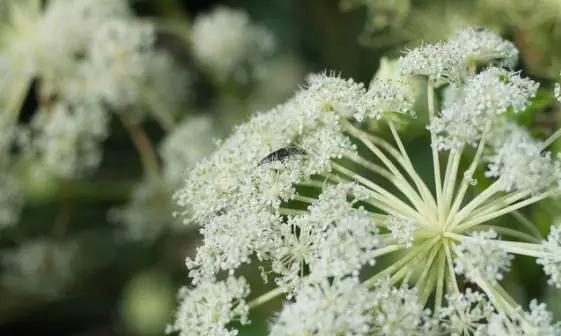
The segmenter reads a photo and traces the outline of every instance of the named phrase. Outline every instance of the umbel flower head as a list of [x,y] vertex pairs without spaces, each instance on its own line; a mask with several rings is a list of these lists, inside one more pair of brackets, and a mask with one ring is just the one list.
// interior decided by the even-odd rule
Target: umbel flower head
[[[517,54],[512,44],[482,29],[468,29],[445,41],[412,50],[399,61],[403,73],[427,78],[428,126],[435,185],[422,178],[411,159],[390,114],[410,112],[414,107],[406,76],[398,81],[374,80],[367,89],[359,83],[330,74],[311,75],[308,84],[291,99],[268,112],[256,114],[225,140],[219,148],[189,172],[184,185],[175,195],[179,205],[185,207],[186,221],[198,221],[203,241],[196,254],[186,260],[194,288],[184,290],[174,329],[182,335],[234,335],[236,319],[248,323],[247,312],[279,295],[289,299],[272,322],[271,335],[561,335],[561,325],[554,323],[544,304],[517,303],[500,283],[516,255],[534,257],[557,287],[561,273],[559,228],[555,226],[545,242],[530,222],[516,210],[561,193],[559,161],[546,149],[559,135],[555,134],[542,143],[508,119],[526,108],[537,90],[537,83],[501,66],[511,66]],[[238,287],[227,295],[223,278],[239,277],[239,266],[257,263],[266,281],[272,280],[277,288],[260,296]],[[435,82],[453,82],[455,93],[441,109],[437,109]],[[371,132],[363,119],[388,128],[391,142]],[[476,169],[492,181],[484,190],[474,189]],[[499,217],[512,215],[519,220],[506,227],[496,222]],[[218,302],[231,311],[216,311]],[[459,162],[469,161],[466,169]]]

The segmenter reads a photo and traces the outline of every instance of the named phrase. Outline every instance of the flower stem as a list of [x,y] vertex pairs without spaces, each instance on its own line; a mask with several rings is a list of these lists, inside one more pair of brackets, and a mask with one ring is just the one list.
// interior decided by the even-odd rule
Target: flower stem
[[476,216],[471,219],[463,224],[457,226],[460,231],[464,231],[470,228],[482,223],[519,209],[542,200],[560,193],[561,189],[555,188],[535,196],[502,209],[491,213],[479,216]]
[[145,174],[151,176],[155,176],[158,174],[159,166],[156,154],[151,142],[149,138],[142,127],[139,126],[130,121],[126,116],[121,115],[120,120],[127,130],[132,141],[140,157],[144,170]]
[[332,163],[332,168],[336,171],[348,177],[352,180],[360,183],[371,190],[376,194],[380,195],[382,197],[376,197],[377,200],[399,211],[408,215],[405,217],[411,217],[422,223],[429,225],[427,220],[421,216],[418,212],[383,188],[366,178],[336,163]]
[[543,239],[541,234],[534,224],[527,218],[518,211],[515,211],[510,214],[520,223],[525,227],[533,234],[534,234],[537,239],[539,240]]
[[[483,201],[492,196],[497,191],[493,188],[497,188],[497,182],[480,194],[458,213],[458,211],[463,201],[465,194],[470,183],[464,176],[461,186],[455,199],[444,226],[445,230],[449,225],[452,229],[462,217],[464,214],[468,214],[472,207],[474,208]],[[471,179],[481,157],[486,141],[490,126],[488,123],[480,141],[474,158],[467,171],[470,179]]]
[[398,270],[405,265],[408,267],[407,264],[411,261],[422,257],[432,248],[439,238],[440,237],[435,237],[431,240],[424,241],[421,245],[411,248],[399,261],[395,263],[391,266],[376,274],[364,282],[365,287],[371,287],[376,284],[379,279],[389,275]]
[[256,298],[248,303],[249,310],[257,307],[279,296],[285,292],[283,288],[279,287],[278,287]]
[[[355,127],[349,122],[343,118],[342,122],[348,132],[362,142],[377,158],[381,160],[384,164],[395,176],[398,179],[404,183],[404,185],[409,185],[408,181],[392,162],[389,159],[376,145],[383,147],[405,170],[409,175],[416,185],[424,200],[431,203],[436,209],[436,203],[429,190],[412,166],[407,164],[404,159],[395,148],[384,140],[376,137]],[[412,193],[416,193],[413,190]]]
[[[440,207],[442,203],[442,185],[440,168],[439,155],[438,150],[436,146],[436,138],[435,134],[431,131],[431,146],[433,162],[434,170],[434,174],[436,194],[437,203]],[[434,84],[432,80],[429,80],[427,86],[427,94],[428,104],[429,120],[432,121],[435,117],[435,109]]]
[[561,128],[560,128],[550,136],[543,142],[541,146],[542,150],[546,149],[549,146],[554,142],[560,137],[561,137]]
[[453,262],[450,245],[450,241],[449,241],[445,239],[443,243],[447,262],[450,280],[449,285],[449,287],[454,294],[459,294],[460,292],[458,286],[457,280],[455,274]]
[[483,229],[492,229],[498,233],[504,235],[518,238],[528,242],[538,243],[542,242],[538,239],[525,233],[512,229],[509,228],[492,225],[480,225],[479,227]]
[[442,304],[444,284],[445,280],[446,260],[446,255],[441,248],[439,255],[439,261],[437,265],[438,271],[436,290],[435,297],[435,311],[439,310]]

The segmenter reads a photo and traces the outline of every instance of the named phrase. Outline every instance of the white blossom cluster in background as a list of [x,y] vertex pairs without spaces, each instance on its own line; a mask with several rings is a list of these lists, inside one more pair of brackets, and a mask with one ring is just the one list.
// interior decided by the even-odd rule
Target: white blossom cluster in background
[[[237,326],[251,321],[251,310],[280,296],[286,299],[280,311],[271,318],[270,335],[561,335],[561,323],[555,322],[543,303],[517,303],[501,283],[516,254],[537,259],[552,283],[559,286],[559,230],[555,226],[545,241],[530,221],[516,210],[560,194],[559,160],[546,149],[560,135],[556,133],[543,142],[532,138],[523,127],[515,125],[512,117],[526,108],[535,95],[539,84],[508,68],[515,65],[518,53],[513,44],[484,29],[467,28],[446,41],[423,45],[406,53],[397,64],[403,76],[395,80],[375,78],[367,89],[360,83],[331,74],[311,75],[307,84],[289,100],[267,112],[259,113],[240,126],[212,153],[188,172],[183,186],[175,195],[178,205],[183,208],[186,222],[195,221],[201,225],[202,244],[186,262],[193,283],[181,291],[179,310],[169,330],[184,335],[237,335]],[[428,132],[434,177],[430,187],[415,167],[390,114],[411,112],[415,98],[409,75],[427,80]],[[238,268],[246,264],[257,264],[265,281],[275,283],[275,289],[265,293],[251,293]],[[440,109],[437,85],[454,85],[455,92]],[[388,128],[389,141],[366,127],[366,120]],[[477,189],[474,177],[484,175],[491,180],[489,186]],[[505,225],[495,219],[513,214],[516,220]]]
[[7,250],[3,250],[0,259],[0,264],[4,271],[1,281],[2,285],[15,291],[25,292],[28,295],[38,295],[49,298],[57,297],[74,278],[77,260],[76,261],[77,246],[74,242],[45,239],[35,239],[27,242],[13,249]]
[[163,164],[162,170],[162,174],[167,182],[172,186],[182,182],[186,171],[195,166],[197,162],[210,153],[215,149],[213,138],[216,134],[212,119],[207,116],[199,116],[197,117],[187,118],[163,139],[159,149]]
[[[185,71],[178,69],[172,57],[155,47],[156,33],[152,23],[137,20],[128,9],[126,1],[114,0],[91,1],[85,0],[62,1],[58,0],[48,1],[44,9],[40,0],[6,1],[3,12],[5,18],[0,25],[0,59],[2,80],[0,98],[0,105],[4,113],[14,122],[33,79],[37,81],[38,110],[32,121],[31,143],[38,161],[46,166],[53,175],[64,178],[76,178],[93,169],[99,164],[101,155],[101,144],[107,135],[109,112],[116,112],[130,122],[138,122],[148,114],[166,126],[173,125],[174,114],[179,110],[185,96],[180,90],[187,90],[187,77]],[[57,160],[61,162],[62,157],[65,164],[52,164]]]
[[192,51],[197,61],[219,81],[224,81],[230,78],[243,82],[249,80],[252,75],[259,75],[259,67],[265,59],[272,54],[275,48],[275,41],[271,33],[264,27],[251,23],[249,17],[245,12],[225,7],[218,7],[207,14],[198,16],[195,20],[192,29],[191,39]]
[[32,147],[41,158],[44,168],[51,172],[55,171],[62,176],[71,177],[77,177],[90,172],[98,166],[101,160],[101,153],[98,146],[108,136],[108,116],[99,105],[94,104],[89,106],[83,104],[72,106],[57,104],[51,107],[39,110],[31,125],[34,135]]

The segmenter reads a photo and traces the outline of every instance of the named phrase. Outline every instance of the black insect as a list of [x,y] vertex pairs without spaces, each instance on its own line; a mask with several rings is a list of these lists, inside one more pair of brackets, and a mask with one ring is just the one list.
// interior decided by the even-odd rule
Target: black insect
[[299,148],[295,147],[285,147],[273,152],[269,154],[259,162],[259,165],[261,165],[269,163],[276,161],[282,161],[291,156],[298,155],[303,155],[307,153],[303,150]]

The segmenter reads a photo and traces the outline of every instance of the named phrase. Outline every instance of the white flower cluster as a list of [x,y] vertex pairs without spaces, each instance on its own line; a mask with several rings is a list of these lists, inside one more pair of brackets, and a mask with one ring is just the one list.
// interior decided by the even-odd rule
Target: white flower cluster
[[[179,110],[186,96],[183,92],[188,86],[188,79],[184,71],[179,70],[171,56],[164,52],[156,49],[154,27],[149,23],[135,19],[129,10],[126,1],[114,0],[50,0],[43,6],[41,1],[27,0],[6,2],[4,15],[7,19],[0,24],[0,74],[1,80],[0,106],[13,122],[19,113],[18,107],[35,79],[35,92],[39,107],[38,115],[33,122],[32,142],[38,145],[41,159],[46,159],[45,165],[55,170],[55,174],[64,177],[76,177],[93,168],[99,163],[100,143],[107,134],[107,110],[124,114],[129,122],[141,120],[148,112],[165,127],[173,124],[173,113]],[[54,167],[55,162],[62,167]]]
[[[493,317],[496,311],[483,294],[467,289],[465,293],[459,293],[447,297],[447,306],[440,309],[434,315],[419,302],[417,292],[412,288],[397,288],[392,286],[388,280],[379,281],[372,290],[365,289],[356,278],[347,278],[332,283],[324,282],[307,286],[301,289],[293,301],[285,304],[281,313],[272,324],[270,335],[389,335],[419,335],[487,335],[487,320]],[[492,335],[501,336],[509,335],[505,333]]]
[[411,246],[414,239],[414,233],[417,228],[415,220],[395,217],[396,216],[388,216],[384,224],[391,233],[392,238],[399,244],[401,244],[407,247]]
[[401,288],[393,287],[387,279],[379,282],[373,290],[371,306],[372,326],[371,333],[382,335],[410,335],[414,336],[429,335],[435,335],[434,322],[430,314],[430,310],[424,309],[423,304],[420,303],[417,291],[413,288]]
[[40,110],[32,121],[32,127],[36,133],[33,139],[33,146],[48,172],[62,178],[72,178],[88,172],[97,167],[101,159],[101,152],[99,145],[107,136],[107,130],[108,118],[107,113],[96,105],[89,107],[82,105],[70,106],[62,104],[56,104],[52,108]]
[[338,184],[340,185],[325,188],[317,201],[313,202],[308,209],[308,213],[291,217],[286,226],[281,226],[279,236],[282,245],[271,251],[273,271],[282,276],[276,279],[278,285],[290,289],[295,288],[302,281],[301,275],[306,265],[309,269],[309,276],[307,280],[314,282],[329,278],[339,279],[349,275],[357,275],[363,265],[374,263],[374,252],[382,242],[377,236],[378,230],[371,223],[365,210],[353,208],[347,200],[348,193],[353,191],[357,186],[350,184]]
[[426,76],[437,84],[441,84],[446,82],[455,83],[461,82],[468,74],[468,64],[463,62],[464,56],[464,51],[461,46],[455,43],[438,42],[431,44],[427,44],[421,47],[408,51],[405,56],[400,57],[399,64],[401,71],[404,75],[419,75]]
[[550,253],[543,257],[536,259],[537,263],[543,266],[544,271],[549,277],[549,283],[557,288],[561,288],[561,225],[556,225],[551,227],[550,232],[546,241],[544,242],[546,250],[550,252]]
[[140,100],[141,87],[145,78],[145,67],[150,62],[146,59],[153,56],[153,47],[155,40],[154,28],[150,24],[136,22],[121,18],[108,19],[99,26],[91,42],[89,63],[85,65],[86,71],[91,71],[91,76],[96,73],[98,77],[95,83],[95,89],[106,102],[118,108],[133,105]]
[[278,212],[282,201],[287,201],[296,196],[293,184],[306,180],[312,175],[330,171],[331,159],[340,157],[346,153],[354,153],[354,147],[346,136],[341,133],[337,118],[342,115],[352,117],[357,110],[348,97],[349,93],[359,99],[364,92],[361,85],[335,76],[320,75],[311,77],[308,88],[300,92],[291,100],[267,113],[259,114],[238,129],[219,149],[190,172],[185,187],[176,194],[180,206],[193,205],[193,219],[203,224],[201,232],[205,238],[205,243],[198,251],[195,259],[189,261],[192,275],[199,279],[201,272],[208,275],[223,269],[233,269],[248,261],[251,254],[265,255],[270,253],[281,218]]
[[494,148],[494,153],[487,158],[489,162],[485,174],[488,177],[498,178],[498,182],[501,189],[505,191],[520,190],[529,190],[536,193],[553,184],[561,179],[561,165],[559,161],[552,158],[550,152],[544,151],[543,144],[536,140],[532,139],[526,130],[512,123],[507,123],[500,129],[494,130],[497,134],[492,137],[491,143]]
[[[90,89],[82,93],[92,97],[99,97],[103,102],[107,103],[119,112],[136,113],[136,118],[142,118],[146,112],[151,112],[156,119],[167,117],[163,114],[175,112],[184,100],[188,82],[185,72],[179,71],[177,65],[170,55],[156,50],[155,46],[156,34],[153,26],[147,22],[138,22],[129,17],[116,17],[108,19],[100,25],[93,36],[88,50],[89,58],[81,67],[82,78],[78,78],[85,87]],[[75,90],[74,83],[70,83],[70,89]]]
[[[112,0],[102,0],[94,2],[86,0],[58,0],[50,1],[43,11],[41,1],[30,0],[6,2],[5,19],[0,26],[0,33],[2,40],[3,57],[17,61],[13,63],[23,72],[34,73],[54,81],[61,75],[60,71],[68,72],[67,65],[75,62],[77,56],[86,48],[91,35],[107,17],[117,15],[128,15],[128,9],[125,2]],[[66,22],[62,26],[61,22]]]
[[503,120],[505,112],[509,109],[519,112],[525,109],[528,104],[530,98],[534,97],[539,84],[531,80],[523,78],[517,73],[498,68],[490,68],[469,79],[463,88],[459,98],[452,103],[447,105],[431,123],[429,129],[436,137],[436,147],[441,150],[457,150],[466,145],[475,145],[485,132]]
[[[282,294],[288,300],[271,327],[271,335],[462,335],[556,334],[556,328],[543,305],[533,304],[526,314],[501,286],[502,274],[510,269],[514,253],[538,258],[555,284],[559,261],[552,256],[559,248],[558,229],[554,229],[547,243],[538,242],[525,232],[493,225],[494,219],[561,192],[558,187],[545,190],[557,176],[558,164],[528,137],[516,135],[516,127],[508,125],[507,118],[526,107],[538,88],[536,83],[501,67],[489,67],[478,73],[475,65],[497,61],[496,66],[513,65],[517,52],[510,44],[490,33],[476,29],[461,32],[451,40],[415,49],[400,60],[404,73],[423,74],[435,81],[450,81],[457,85],[441,111],[437,107],[434,84],[427,85],[427,92],[434,178],[434,189],[428,186],[415,168],[390,114],[409,112],[413,104],[412,92],[400,82],[377,79],[367,91],[362,84],[327,73],[309,76],[308,83],[294,97],[270,111],[255,115],[221,144],[217,150],[188,171],[183,187],[174,195],[187,217],[201,225],[202,245],[185,261],[195,288],[188,293],[212,292],[225,276],[234,277],[241,265],[256,262],[265,282],[272,278],[277,288],[247,302],[252,309]],[[245,323],[248,310],[214,313],[215,320],[198,321],[202,308],[213,313],[215,301],[225,302],[225,310],[236,300],[218,291],[213,298],[190,299],[187,308],[179,308],[175,330],[185,334],[216,329],[215,334],[237,332],[223,329],[237,315]],[[464,176],[471,177],[486,157],[491,163],[487,175],[500,180],[477,194]],[[466,175],[460,171],[464,146],[479,144]],[[360,121],[364,119],[388,126],[395,146]],[[438,149],[453,149],[442,166]],[[467,280],[482,291],[464,290]],[[508,145],[525,143],[524,152]]]
[[368,331],[371,317],[368,313],[372,306],[373,297],[372,293],[362,287],[356,278],[348,278],[330,283],[324,282],[314,285],[307,286],[300,290],[295,298],[294,302],[286,304],[280,315],[276,319],[272,325],[270,335],[275,336],[322,335],[365,335]]
[[408,51],[406,55],[400,58],[400,67],[403,74],[426,76],[437,84],[446,82],[458,84],[470,76],[470,66],[480,64],[487,64],[492,61],[500,61],[498,65],[513,66],[518,60],[518,51],[511,42],[504,40],[497,35],[481,28],[467,28],[457,33],[447,41],[430,44]]
[[272,53],[275,47],[275,42],[270,32],[263,27],[251,23],[248,16],[245,12],[224,7],[218,7],[209,13],[196,17],[192,27],[191,40],[193,53],[199,63],[204,67],[218,80],[222,81],[232,77],[238,81],[244,82],[248,80],[253,72],[257,71],[264,59]]
[[227,325],[231,322],[238,321],[243,324],[248,324],[248,313],[249,309],[245,301],[246,296],[249,294],[249,287],[245,279],[241,278],[228,277],[225,281],[221,281],[202,284],[193,289],[187,288],[183,288],[180,292],[180,307],[177,312],[177,319],[175,323],[167,328],[168,333],[179,331],[179,335],[184,336],[197,335],[236,336],[238,331],[228,329]]
[[509,271],[513,257],[494,243],[499,237],[497,233],[492,229],[487,231],[478,231],[474,232],[466,240],[460,244],[456,245],[456,252],[459,256],[455,260],[455,270],[458,274],[462,274],[471,281],[476,282],[480,277],[487,281],[496,282],[503,279],[503,271]]
[[503,39],[499,36],[481,27],[469,27],[459,31],[449,39],[450,42],[462,46],[464,54],[464,62],[468,63],[473,62],[477,64],[485,64],[492,63],[509,68],[514,67],[518,61],[519,52],[512,42]]
[[487,327],[487,322],[495,312],[493,306],[483,294],[472,290],[469,288],[463,293],[458,293],[447,296],[447,306],[440,309],[436,313],[441,325],[440,328],[447,331],[452,335],[485,335],[484,331]]
[[358,112],[354,116],[358,121],[362,121],[366,116],[373,119],[380,119],[384,112],[389,112],[410,113],[414,102],[414,97],[412,94],[412,88],[405,82],[386,80],[375,80],[371,83],[367,92],[359,102]]
[[0,259],[3,269],[1,281],[7,287],[30,294],[40,295],[52,298],[59,294],[71,281],[75,273],[73,269],[74,260],[77,247],[73,242],[65,242],[46,240],[33,240],[25,243],[12,250],[3,251],[1,259]]
[[553,323],[552,314],[547,309],[545,304],[532,300],[530,303],[530,312],[525,312],[518,309],[517,313],[514,318],[503,313],[494,313],[489,319],[489,323],[484,331],[486,335],[493,336],[522,336],[531,335],[556,336],[561,334],[561,323]]
[[[317,105],[318,109],[332,110],[342,116],[349,118],[358,113],[361,109],[361,105],[360,100],[364,97],[365,93],[364,85],[361,83],[357,83],[350,79],[343,79],[334,73],[323,73],[319,74],[310,74],[307,79],[308,85],[307,90],[301,92],[298,98],[302,105]],[[325,105],[323,107],[317,103]]]

